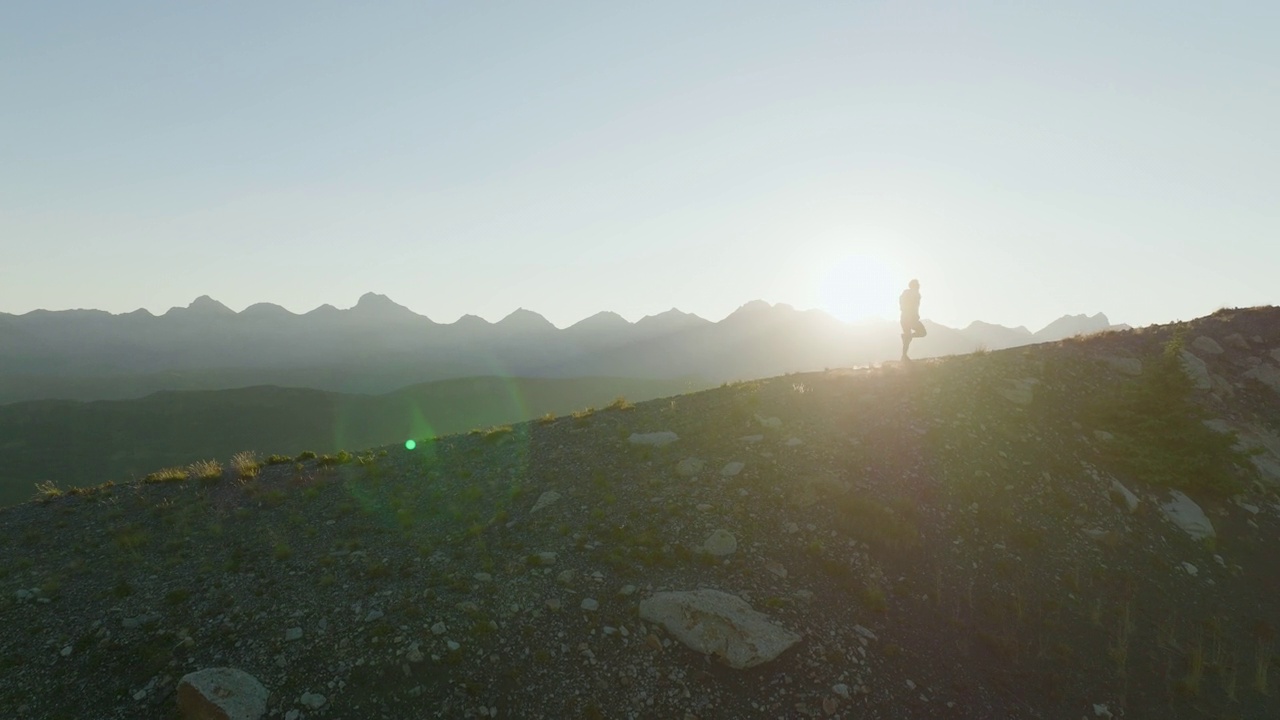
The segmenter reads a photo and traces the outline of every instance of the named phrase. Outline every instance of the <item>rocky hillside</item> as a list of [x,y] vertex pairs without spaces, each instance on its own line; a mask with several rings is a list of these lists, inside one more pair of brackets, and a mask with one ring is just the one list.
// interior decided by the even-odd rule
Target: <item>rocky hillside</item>
[[1255,718],[1280,716],[1275,628],[1280,616],[1280,309],[1225,311],[1194,322],[899,366],[795,375],[483,431],[345,456],[159,473],[146,483],[57,493],[0,513],[0,708],[18,718],[173,718],[182,703],[240,704],[249,717],[320,718],[486,717],[575,718]]

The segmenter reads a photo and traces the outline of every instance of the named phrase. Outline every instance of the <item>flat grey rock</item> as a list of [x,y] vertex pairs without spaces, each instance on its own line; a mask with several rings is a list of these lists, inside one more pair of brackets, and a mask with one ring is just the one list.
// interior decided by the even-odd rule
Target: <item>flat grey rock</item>
[[801,636],[771,622],[768,617],[754,610],[742,598],[720,591],[706,588],[692,591],[660,592],[640,602],[639,613],[643,620],[660,625],[688,647],[698,652],[717,655],[735,669],[751,668],[770,661],[800,640]]

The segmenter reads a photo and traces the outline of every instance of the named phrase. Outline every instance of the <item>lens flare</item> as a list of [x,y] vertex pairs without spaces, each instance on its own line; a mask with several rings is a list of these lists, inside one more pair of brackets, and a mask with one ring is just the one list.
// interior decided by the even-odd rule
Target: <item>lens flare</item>
[[411,451],[416,448],[416,440],[410,439],[405,442],[406,449]]

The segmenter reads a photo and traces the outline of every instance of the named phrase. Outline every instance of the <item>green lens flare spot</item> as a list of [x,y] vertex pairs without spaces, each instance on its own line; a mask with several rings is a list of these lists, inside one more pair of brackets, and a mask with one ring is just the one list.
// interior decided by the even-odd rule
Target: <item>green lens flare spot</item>
[[406,449],[410,450],[414,450],[416,447],[416,440],[410,439],[405,442]]

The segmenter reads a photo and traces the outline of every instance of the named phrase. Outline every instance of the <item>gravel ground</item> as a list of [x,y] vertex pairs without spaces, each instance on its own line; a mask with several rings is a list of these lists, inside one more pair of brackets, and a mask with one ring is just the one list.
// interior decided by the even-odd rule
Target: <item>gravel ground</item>
[[[1102,427],[1091,409],[1147,374],[1175,328],[1170,326],[914,364],[791,375],[627,406],[366,451],[327,464],[315,459],[263,466],[255,476],[107,486],[0,509],[0,706],[16,718],[172,718],[178,678],[199,668],[229,666],[249,672],[271,691],[269,715],[291,718],[510,717],[547,718],[882,718],[1271,717],[1280,714],[1272,679],[1280,572],[1273,560],[1280,533],[1279,479],[1265,473],[1266,438],[1280,431],[1280,394],[1257,369],[1280,364],[1277,310],[1222,312],[1193,324],[1186,338],[1211,337],[1223,353],[1188,344],[1209,369],[1210,387],[1195,392],[1193,405],[1221,426],[1264,443],[1235,473],[1233,494],[1187,490],[1217,531],[1211,540],[1191,538],[1160,510],[1171,496],[1156,478],[1135,476],[1123,451],[1124,427]],[[803,639],[775,659],[744,671],[689,649],[638,613],[638,603],[657,592],[703,587],[731,593]],[[715,556],[702,548],[716,530],[733,535],[735,550]],[[678,439],[660,448],[631,442],[633,433],[674,432]]]

